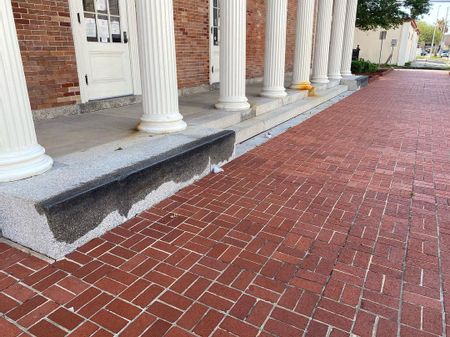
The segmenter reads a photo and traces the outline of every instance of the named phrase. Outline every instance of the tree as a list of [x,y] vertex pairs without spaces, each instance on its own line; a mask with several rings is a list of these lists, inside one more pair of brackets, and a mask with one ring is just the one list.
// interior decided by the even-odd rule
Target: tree
[[[422,46],[427,45],[431,45],[433,36],[434,29],[434,25],[429,24],[423,21],[419,21],[418,23],[418,27],[420,31],[419,40],[419,44]],[[436,30],[435,40],[435,44],[438,44],[441,40],[442,36],[442,32],[439,26]]]
[[394,0],[360,0],[358,3],[358,8],[356,24],[357,27],[362,30],[371,30],[379,28],[387,30],[398,26],[406,20],[415,20],[420,16],[428,13],[431,7],[430,0],[406,0],[402,1]]

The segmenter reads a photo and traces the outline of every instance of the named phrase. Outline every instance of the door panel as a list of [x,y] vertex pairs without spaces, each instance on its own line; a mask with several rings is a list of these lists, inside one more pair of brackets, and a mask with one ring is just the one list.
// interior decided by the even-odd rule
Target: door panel
[[84,17],[85,27],[85,41],[88,60],[88,66],[86,80],[89,100],[129,95],[133,94],[133,88],[130,55],[128,40],[127,11],[126,0],[83,0]]

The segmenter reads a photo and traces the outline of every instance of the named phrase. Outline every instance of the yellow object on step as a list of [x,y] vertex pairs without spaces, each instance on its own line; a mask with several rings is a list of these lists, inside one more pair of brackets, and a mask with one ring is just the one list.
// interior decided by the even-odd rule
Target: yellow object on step
[[316,96],[315,89],[311,84],[310,82],[303,82],[292,86],[291,88],[293,89],[302,90],[307,90],[308,92],[308,96]]

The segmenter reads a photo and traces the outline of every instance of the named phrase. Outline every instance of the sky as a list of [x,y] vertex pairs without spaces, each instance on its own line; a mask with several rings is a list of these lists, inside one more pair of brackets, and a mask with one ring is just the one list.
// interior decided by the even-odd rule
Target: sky
[[[439,18],[441,19],[445,17],[446,13],[446,8],[450,6],[450,1],[446,2],[432,3],[432,9],[428,15],[424,16],[422,20],[423,20],[431,24],[435,23],[438,13],[438,7],[440,6],[439,14]],[[450,20],[450,8],[449,10],[449,22]]]

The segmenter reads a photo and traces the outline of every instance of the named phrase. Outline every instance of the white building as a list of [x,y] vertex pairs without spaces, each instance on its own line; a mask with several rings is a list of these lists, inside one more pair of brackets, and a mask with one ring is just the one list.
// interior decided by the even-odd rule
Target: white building
[[381,29],[367,31],[363,31],[359,29],[355,29],[354,49],[359,45],[360,51],[359,57],[370,62],[377,63],[404,66],[406,62],[411,62],[416,58],[416,54],[418,42],[419,32],[415,21],[407,21],[398,27],[386,31],[386,35],[384,40],[380,40],[380,34],[385,30]]

